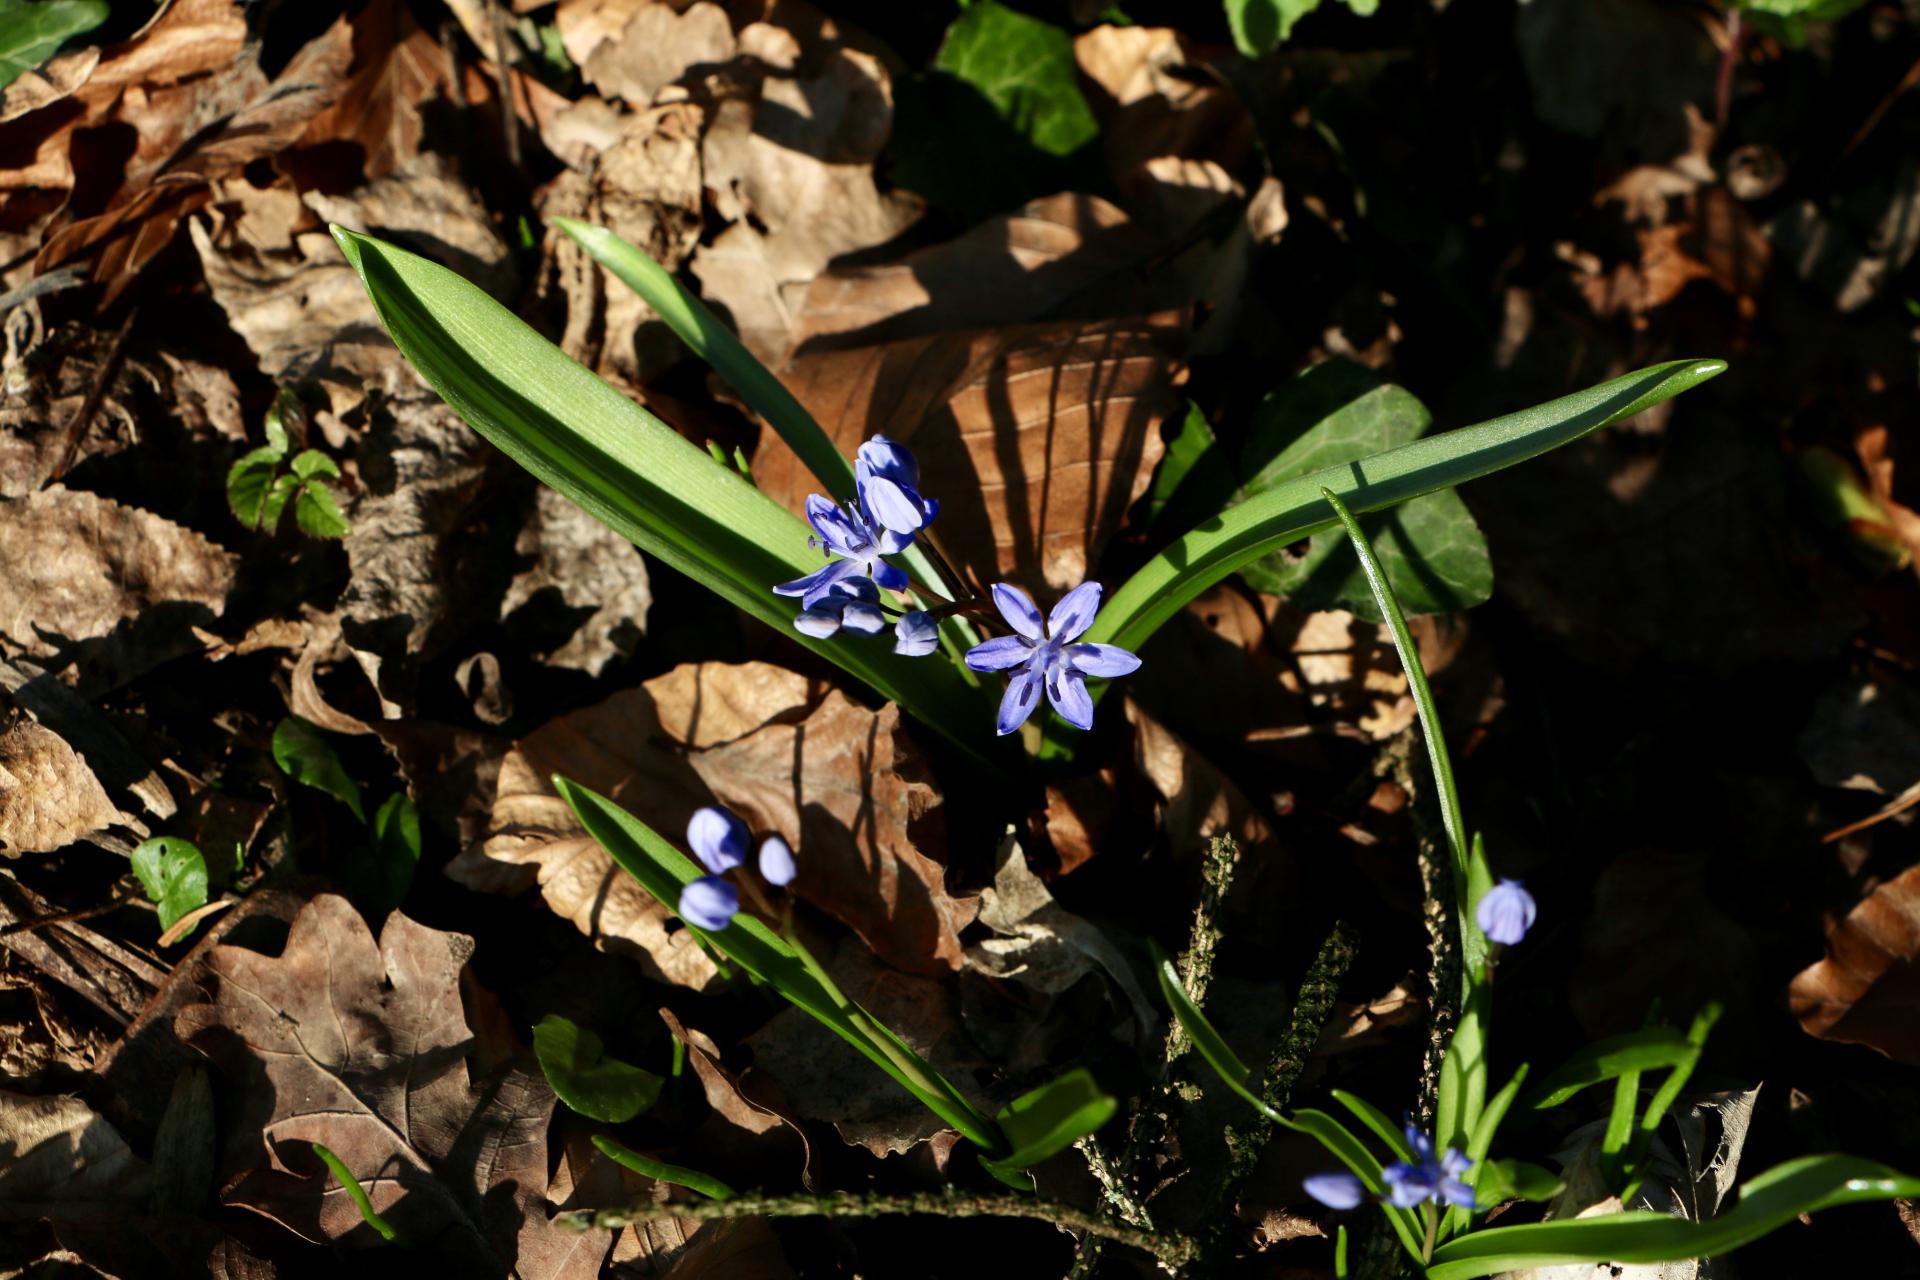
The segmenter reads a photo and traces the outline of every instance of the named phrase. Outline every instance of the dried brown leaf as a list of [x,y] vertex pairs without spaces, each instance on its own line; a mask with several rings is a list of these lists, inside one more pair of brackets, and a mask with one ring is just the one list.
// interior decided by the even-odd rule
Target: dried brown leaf
[[694,66],[726,63],[735,56],[737,45],[726,10],[708,0],[683,6],[659,2],[637,6],[616,30],[604,24],[610,7],[602,4],[589,22],[561,20],[562,41],[572,50],[585,47],[585,56],[576,58],[585,80],[607,98],[623,100],[636,110],[648,107],[662,88],[681,79]]
[[157,663],[199,646],[187,627],[221,615],[234,578],[234,557],[205,538],[160,517],[86,492],[54,485],[24,498],[0,503],[0,562],[9,566],[7,590],[0,594],[0,635],[25,654],[76,666],[82,684],[110,688]]
[[1788,988],[1791,1009],[1807,1033],[1825,1039],[1867,1046],[1901,1063],[1920,1064],[1920,866],[1884,883],[1828,931],[1828,957],[1797,974]]
[[334,103],[311,119],[293,149],[326,147],[344,142],[358,145],[362,157],[353,171],[368,179],[384,177],[419,155],[422,136],[421,106],[451,90],[453,75],[444,47],[415,21],[404,0],[374,0],[351,17],[351,60],[344,73],[345,82]]
[[[784,375],[786,383],[848,456],[869,436],[879,432],[911,446],[919,457],[929,490],[943,502],[937,534],[951,557],[988,581],[1011,578],[1034,588],[1065,589],[1080,584],[1147,484],[1164,449],[1158,424],[1178,406],[1183,367],[1169,349],[1178,334],[1168,326],[1146,321],[1033,325],[995,332],[956,333],[801,356]],[[756,480],[769,495],[798,512],[815,483],[790,449],[769,438],[755,460]]]
[[530,650],[551,665],[580,670],[598,677],[614,660],[631,655],[645,631],[651,595],[644,559],[633,544],[551,489],[543,485],[537,490],[535,511],[516,544],[516,552],[532,563],[514,577],[500,606],[501,618],[527,635]]
[[387,918],[378,946],[347,900],[322,894],[301,910],[278,958],[227,945],[212,949],[205,964],[213,1002],[184,1007],[176,1018],[178,1034],[211,1057],[236,1085],[228,1171],[246,1171],[224,1189],[223,1199],[269,1216],[310,1240],[363,1246],[380,1243],[349,1196],[309,1155],[306,1143],[323,1142],[347,1163],[378,1210],[409,1240],[458,1265],[489,1274],[509,1265],[518,1276],[596,1277],[611,1240],[605,1232],[575,1233],[550,1222],[544,1195],[547,1183],[546,1130],[555,1101],[539,1072],[516,1064],[475,1086],[465,1061],[472,1045],[460,998],[459,973],[472,949],[470,938],[422,927],[396,911]]
[[112,1125],[78,1098],[60,1095],[33,1097],[0,1090],[0,1151],[8,1154],[0,1166],[0,1217],[29,1220],[46,1216],[78,1218],[118,1213],[143,1205],[152,1191],[151,1170],[132,1151]]
[[23,853],[50,852],[123,820],[85,760],[57,733],[14,709],[10,698],[0,694],[0,777],[0,856],[16,857]]

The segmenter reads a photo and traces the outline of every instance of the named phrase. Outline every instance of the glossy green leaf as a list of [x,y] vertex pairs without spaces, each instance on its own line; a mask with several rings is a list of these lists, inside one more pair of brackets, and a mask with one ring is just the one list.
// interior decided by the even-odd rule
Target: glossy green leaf
[[733,1199],[736,1193],[729,1185],[710,1175],[681,1166],[668,1163],[640,1153],[605,1135],[594,1135],[592,1140],[597,1149],[623,1167],[657,1181],[685,1187],[716,1200]]
[[1233,466],[1199,407],[1189,402],[1179,430],[1168,444],[1148,492],[1148,509],[1152,526],[1170,531],[1183,530],[1219,511],[1231,501],[1238,486]]
[[650,1108],[658,1098],[665,1081],[662,1076],[606,1055],[601,1036],[557,1014],[549,1014],[533,1027],[534,1050],[543,1071],[556,1096],[572,1110],[593,1119],[616,1124],[626,1122]]
[[1416,1154],[1406,1139],[1403,1127],[1371,1104],[1345,1090],[1335,1089],[1330,1092],[1335,1100],[1352,1112],[1365,1126],[1384,1142],[1399,1161],[1417,1163]]
[[771,587],[820,567],[805,524],[565,354],[476,286],[423,258],[337,226],[334,237],[357,272],[389,334],[414,366],[467,423],[531,472],[635,544],[858,678],[970,752],[991,736],[992,710],[949,664],[894,656],[886,637],[813,639],[793,631],[794,602],[772,594]]
[[319,450],[307,449],[295,456],[290,463],[290,470],[297,476],[304,480],[316,477],[339,478],[341,474],[339,467],[329,456]]
[[[1425,406],[1405,388],[1382,381],[1373,371],[1347,360],[1332,360],[1310,368],[1286,386],[1270,394],[1254,418],[1243,466],[1242,501],[1320,469],[1362,459],[1417,440],[1433,423]],[[1412,616],[1462,610],[1484,602],[1493,590],[1492,564],[1484,537],[1457,492],[1447,488],[1420,496],[1360,520],[1403,611]],[[1303,553],[1278,550],[1242,568],[1241,575],[1255,589],[1283,596],[1302,610],[1346,609],[1371,622],[1385,619],[1341,529],[1326,529],[1312,537]]]
[[[889,1030],[816,976],[803,957],[758,919],[743,911],[727,928],[716,932],[685,924],[693,935],[833,1030],[992,1157],[1009,1151],[994,1122],[984,1116]],[[666,907],[675,911],[682,888],[706,872],[647,826],[607,798],[560,776],[553,783],[587,830],[620,867]]]
[[270,488],[284,456],[283,452],[270,446],[264,446],[250,451],[235,460],[229,470],[226,483],[227,499],[234,516],[249,528],[259,528],[263,522],[263,509]]
[[1072,37],[1064,30],[994,0],[972,0],[949,27],[932,64],[934,70],[975,88],[1013,129],[1042,153],[1064,157],[1093,140],[1099,132],[1097,123],[1079,87]]
[[1726,365],[1719,360],[1685,360],[1654,366],[1480,425],[1432,435],[1361,461],[1310,473],[1279,485],[1201,524],[1150,560],[1109,599],[1086,639],[1138,650],[1157,629],[1205,589],[1260,557],[1331,526],[1335,520],[1320,493],[1331,488],[1358,514],[1384,509],[1426,493],[1464,483],[1528,459],[1667,400],[1721,373]]
[[1102,1127],[1116,1113],[1118,1102],[1100,1089],[1090,1072],[1078,1068],[1012,1101],[997,1114],[996,1121],[1013,1151],[1002,1159],[981,1162],[989,1171],[1007,1181],[1007,1174],[1035,1166]]
[[1655,1027],[1602,1040],[1589,1045],[1569,1058],[1567,1062],[1540,1082],[1524,1105],[1534,1109],[1545,1109],[1561,1105],[1580,1091],[1629,1073],[1677,1066],[1695,1053],[1686,1035],[1673,1028]]
[[293,474],[282,474],[275,479],[268,490],[261,509],[260,527],[270,532],[277,528],[286,506],[302,489],[302,482]]
[[343,515],[331,490],[321,481],[311,480],[301,485],[295,505],[296,520],[301,530],[310,536],[331,539],[343,539],[350,531],[350,525]]
[[1599,1262],[1644,1263],[1713,1256],[1752,1242],[1801,1215],[1848,1203],[1920,1196],[1920,1180],[1862,1158],[1818,1154],[1785,1163],[1746,1182],[1735,1208],[1700,1224],[1658,1214],[1637,1212],[1480,1230],[1441,1245],[1427,1271],[1428,1280],[1468,1280],[1518,1269]]
[[208,869],[202,852],[191,841],[175,836],[158,836],[142,841],[131,853],[132,868],[149,900],[156,906],[162,931],[171,928],[179,919],[207,902],[209,888]]
[[388,1243],[398,1243],[398,1232],[376,1211],[363,1187],[345,1163],[329,1148],[319,1142],[310,1142],[310,1146],[315,1155],[321,1160],[346,1191],[359,1211],[363,1221]]
[[21,75],[36,69],[53,57],[67,40],[91,30],[105,21],[111,11],[107,0],[0,0],[0,88],[5,88]]
[[299,717],[290,716],[279,722],[273,733],[271,748],[275,764],[293,780],[326,793],[346,804],[356,816],[365,821],[359,787],[347,773],[337,754],[315,725]]

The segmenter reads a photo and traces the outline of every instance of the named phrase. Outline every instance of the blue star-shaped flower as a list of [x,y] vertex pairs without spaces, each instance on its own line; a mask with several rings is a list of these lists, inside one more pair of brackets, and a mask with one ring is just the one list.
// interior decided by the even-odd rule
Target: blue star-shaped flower
[[1017,730],[1038,706],[1038,695],[1043,686],[1055,710],[1074,728],[1091,729],[1094,706],[1085,684],[1085,677],[1115,678],[1129,674],[1141,666],[1139,657],[1116,645],[1074,642],[1091,626],[1097,615],[1102,589],[1098,583],[1084,583],[1060,599],[1044,621],[1029,595],[1012,584],[998,583],[991,588],[994,602],[1015,634],[991,639],[969,650],[964,659],[970,668],[983,672],[1013,670],[997,719],[997,732],[1003,736]]

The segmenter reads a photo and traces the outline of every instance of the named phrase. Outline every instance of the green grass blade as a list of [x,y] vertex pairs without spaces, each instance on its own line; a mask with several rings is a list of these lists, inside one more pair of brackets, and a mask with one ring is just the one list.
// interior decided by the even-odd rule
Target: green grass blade
[[[1355,1135],[1327,1113],[1310,1109],[1301,1109],[1291,1118],[1277,1117],[1277,1121],[1285,1127],[1315,1138],[1332,1155],[1354,1173],[1374,1197],[1385,1197],[1387,1189],[1382,1165]],[[1380,1206],[1406,1250],[1416,1261],[1420,1258],[1423,1244],[1423,1231],[1413,1210],[1393,1206],[1382,1199]]]
[[1476,426],[1430,436],[1375,456],[1303,475],[1201,524],[1149,561],[1109,599],[1086,639],[1136,649],[1202,591],[1257,558],[1334,524],[1320,491],[1332,488],[1356,513],[1378,510],[1434,490],[1456,486],[1540,454],[1662,402],[1719,374],[1727,366],[1720,360],[1684,360],[1653,366],[1577,393]]
[[793,631],[794,602],[771,594],[772,585],[804,575],[822,562],[807,548],[808,526],[569,357],[481,290],[445,268],[378,240],[336,227],[333,234],[402,353],[469,425],[546,483],[638,546],[859,678],[971,752],[993,724],[990,706],[967,686],[950,664],[895,657],[884,638],[840,637],[819,641]]
[[314,1153],[325,1165],[346,1191],[358,1209],[364,1222],[389,1243],[398,1243],[399,1233],[375,1210],[367,1193],[345,1163],[329,1148],[319,1142],[310,1142],[310,1146]]
[[1920,1180],[1867,1160],[1839,1155],[1817,1155],[1790,1161],[1751,1179],[1743,1188],[1736,1207],[1701,1224],[1652,1213],[1630,1213],[1480,1230],[1440,1246],[1427,1273],[1428,1280],[1468,1280],[1518,1269],[1596,1262],[1645,1263],[1714,1256],[1751,1242],[1806,1213],[1850,1203],[1920,1196]]
[[1598,1041],[1581,1050],[1539,1084],[1524,1105],[1536,1110],[1559,1106],[1582,1090],[1626,1074],[1676,1066],[1696,1053],[1687,1036],[1673,1028],[1652,1028]]
[[592,1141],[596,1148],[609,1158],[627,1169],[658,1181],[684,1187],[719,1201],[732,1199],[736,1193],[729,1185],[714,1177],[699,1171],[658,1160],[640,1153],[605,1135],[593,1135]]
[[[694,936],[773,988],[842,1037],[957,1130],[992,1155],[1002,1155],[1008,1148],[996,1125],[976,1109],[906,1045],[863,1011],[845,1006],[783,939],[749,913],[741,912],[726,929],[713,933],[686,922]],[[605,797],[558,775],[552,781],[587,830],[617,864],[671,911],[676,910],[681,890],[705,872],[645,824]],[[912,1071],[902,1070],[903,1059],[915,1065]]]
[[[769,368],[760,362],[719,318],[652,257],[606,229],[568,218],[555,218],[554,223],[619,280],[635,291],[697,356],[705,360],[752,409],[767,421],[835,500],[848,501],[855,495],[855,475],[851,464],[816,421]],[[915,581],[937,587],[944,582],[917,541],[900,555]],[[957,663],[963,650],[955,645],[954,632],[969,646],[980,641],[968,619],[956,616],[940,629],[944,646]],[[958,668],[963,679],[972,686],[980,683],[967,668]]]
[[554,224],[618,279],[634,290],[693,352],[708,363],[774,429],[836,500],[849,500],[856,490],[852,465],[774,373],[751,354],[728,327],[653,258],[606,229],[568,218],[555,218]]
[[[1508,1083],[1487,1102],[1463,1149],[1466,1157],[1474,1163],[1470,1179],[1478,1192],[1487,1173],[1487,1160],[1499,1127],[1518,1096],[1529,1072],[1529,1066],[1522,1063]],[[1443,1217],[1440,1234],[1442,1240],[1469,1226],[1473,1211],[1457,1206],[1450,1206]],[[1489,1207],[1481,1200],[1482,1208]]]
[[1364,1100],[1344,1090],[1334,1089],[1330,1095],[1349,1110],[1370,1130],[1383,1141],[1399,1160],[1408,1163],[1417,1163],[1416,1154],[1408,1143],[1402,1128],[1383,1112]]

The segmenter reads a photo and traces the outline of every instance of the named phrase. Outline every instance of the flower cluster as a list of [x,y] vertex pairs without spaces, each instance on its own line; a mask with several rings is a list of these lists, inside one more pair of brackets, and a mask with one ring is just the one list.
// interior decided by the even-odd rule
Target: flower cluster
[[1042,687],[1057,713],[1076,729],[1091,729],[1094,706],[1085,684],[1085,677],[1113,678],[1128,675],[1140,666],[1139,657],[1117,645],[1075,642],[1092,625],[1099,609],[1102,587],[1089,581],[1062,596],[1044,620],[1029,595],[1011,584],[997,583],[992,588],[993,601],[1015,634],[985,641],[966,652],[965,663],[977,672],[1013,671],[998,712],[997,731],[1002,736],[1018,730],[1036,708]]
[[[1397,1161],[1382,1171],[1387,1187],[1385,1199],[1395,1207],[1410,1208],[1429,1202],[1472,1209],[1476,1207],[1475,1190],[1463,1178],[1475,1163],[1454,1147],[1437,1154],[1433,1138],[1421,1131],[1409,1119],[1404,1130],[1407,1143],[1416,1157],[1414,1162]],[[1304,1190],[1321,1204],[1336,1210],[1353,1209],[1366,1198],[1366,1187],[1356,1175],[1343,1171],[1314,1174],[1303,1180]]]
[[[745,863],[751,836],[742,820],[724,808],[707,806],[696,811],[688,823],[687,845],[709,873],[683,887],[676,912],[686,921],[709,932],[726,929],[739,909],[739,889],[725,876]],[[792,849],[776,834],[762,841],[758,854],[759,874],[772,885],[785,886],[794,879],[797,869]]]
[[1476,923],[1490,940],[1501,945],[1515,945],[1521,941],[1536,919],[1537,909],[1535,901],[1519,880],[1502,879],[1482,897],[1475,911]]
[[808,544],[825,552],[829,562],[816,572],[772,588],[776,594],[801,598],[802,611],[795,619],[796,630],[817,638],[831,637],[843,628],[863,634],[876,634],[886,627],[877,590],[905,591],[910,583],[905,571],[883,558],[905,550],[938,513],[938,503],[919,494],[917,464],[909,450],[878,434],[859,447],[855,462],[856,498],[845,508],[818,494],[808,495],[806,515],[815,532]]

